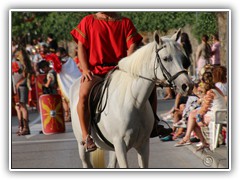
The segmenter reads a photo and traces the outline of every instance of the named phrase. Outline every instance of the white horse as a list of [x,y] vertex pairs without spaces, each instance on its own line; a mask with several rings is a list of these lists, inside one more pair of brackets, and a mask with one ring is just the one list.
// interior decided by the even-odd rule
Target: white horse
[[[92,130],[91,134],[93,137],[96,144],[99,148],[111,151],[114,151],[120,168],[128,168],[127,151],[132,148],[137,149],[139,168],[148,168],[149,154],[149,147],[150,135],[154,122],[154,115],[148,99],[155,85],[164,81],[167,81],[175,87],[176,91],[187,94],[192,84],[192,83],[182,65],[182,60],[185,55],[181,47],[176,41],[180,35],[180,30],[170,38],[166,37],[160,38],[157,32],[154,33],[154,41],[142,47],[129,56],[122,59],[118,65],[119,69],[115,71],[111,74],[111,81],[108,88],[108,95],[104,95],[103,100],[108,96],[106,107],[102,113],[98,126],[104,136],[114,147],[114,149],[108,145]],[[80,83],[80,80],[76,80],[70,89],[70,101],[72,121],[73,130],[78,143],[80,157],[84,168],[91,168],[90,153],[86,153],[83,146],[81,144],[82,138],[80,124],[76,108],[77,107]],[[112,152],[112,161],[110,166],[115,166],[114,159],[114,155]]]

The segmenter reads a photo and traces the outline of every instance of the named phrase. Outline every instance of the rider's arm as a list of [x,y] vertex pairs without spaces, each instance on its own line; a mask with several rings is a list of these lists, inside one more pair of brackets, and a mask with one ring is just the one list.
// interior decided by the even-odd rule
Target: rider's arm
[[132,54],[136,49],[137,48],[137,44],[135,43],[131,44],[131,45],[128,50],[127,55],[128,56]]
[[88,61],[87,52],[86,54],[86,49],[83,44],[79,41],[78,42],[78,56],[80,64],[81,64],[82,74],[81,82],[84,82],[86,80],[92,80],[93,73],[90,70]]

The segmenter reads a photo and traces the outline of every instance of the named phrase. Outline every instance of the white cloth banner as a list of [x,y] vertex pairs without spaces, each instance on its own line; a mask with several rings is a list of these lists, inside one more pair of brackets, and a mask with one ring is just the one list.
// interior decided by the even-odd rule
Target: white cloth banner
[[62,94],[63,94],[63,96],[69,100],[69,92],[70,88],[75,80],[79,78],[81,75],[81,73],[78,68],[76,64],[72,58],[70,56],[67,61],[62,66],[61,72],[57,74],[58,79],[58,83]]

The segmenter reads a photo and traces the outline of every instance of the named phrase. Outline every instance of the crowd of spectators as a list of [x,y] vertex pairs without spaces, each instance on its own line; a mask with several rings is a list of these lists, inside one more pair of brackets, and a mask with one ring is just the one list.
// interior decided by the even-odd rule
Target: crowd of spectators
[[[194,81],[194,88],[192,94],[185,97],[180,94],[176,95],[174,107],[168,112],[162,115],[162,119],[168,121],[172,121],[173,123],[172,130],[173,128],[173,132],[170,136],[161,137],[161,141],[171,141],[182,137],[182,139],[174,145],[177,147],[187,145],[196,142],[200,142],[196,145],[198,146],[198,150],[209,147],[209,143],[203,135],[201,128],[208,126],[210,121],[213,120],[213,115],[214,111],[227,108],[227,96],[228,92],[227,75],[227,67],[220,65],[220,44],[219,39],[217,34],[212,35],[212,46],[209,42],[209,38],[207,35],[203,35],[201,44],[197,48],[195,63],[197,64],[197,69]],[[223,132],[219,135],[221,136],[226,134],[226,129],[227,128],[223,127]],[[225,143],[224,139],[227,137],[223,137],[220,143],[224,144]],[[222,114],[216,118],[224,118]]]

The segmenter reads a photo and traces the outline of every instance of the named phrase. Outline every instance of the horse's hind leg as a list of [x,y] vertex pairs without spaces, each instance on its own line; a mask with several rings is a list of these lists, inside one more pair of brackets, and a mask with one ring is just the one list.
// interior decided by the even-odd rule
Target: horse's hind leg
[[149,139],[148,141],[141,146],[142,147],[136,148],[136,149],[138,153],[138,163],[140,168],[148,168],[149,158]]
[[85,150],[83,146],[79,141],[78,143],[78,147],[80,158],[82,161],[83,168],[93,168],[92,164],[91,163],[90,157],[90,153],[85,152]]
[[128,168],[127,157],[126,145],[125,144],[123,140],[121,139],[116,139],[112,142],[114,142],[114,146],[116,155],[118,162],[120,168]]

